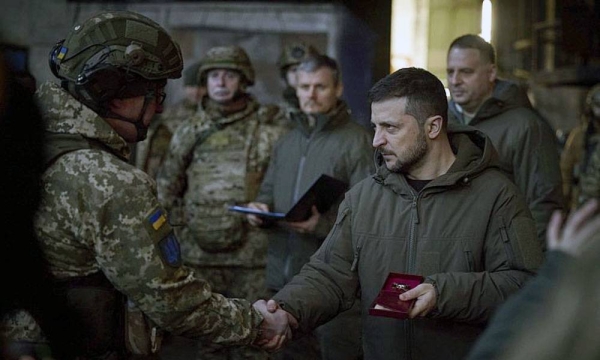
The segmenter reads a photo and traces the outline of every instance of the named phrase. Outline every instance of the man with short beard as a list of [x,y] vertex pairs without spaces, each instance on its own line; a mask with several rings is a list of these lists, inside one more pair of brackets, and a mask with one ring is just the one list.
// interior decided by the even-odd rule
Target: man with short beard
[[[369,91],[374,131],[373,147],[377,149],[377,172],[350,189],[340,207],[335,225],[323,244],[299,274],[269,301],[267,308],[285,310],[299,322],[298,332],[309,331],[351,307],[359,293],[361,301],[363,347],[365,359],[463,359],[482,330],[494,309],[532,277],[542,260],[542,251],[535,234],[535,223],[519,190],[497,168],[497,154],[487,137],[473,128],[447,129],[447,101],[443,85],[434,75],[422,69],[404,68],[382,79]],[[425,281],[399,296],[400,301],[416,300],[405,321],[368,315],[390,272],[421,275]]]

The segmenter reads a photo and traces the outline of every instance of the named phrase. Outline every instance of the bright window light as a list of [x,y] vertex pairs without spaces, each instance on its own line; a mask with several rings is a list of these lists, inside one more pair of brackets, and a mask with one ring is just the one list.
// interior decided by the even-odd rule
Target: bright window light
[[492,20],[492,5],[491,0],[484,0],[482,6],[481,28],[481,32],[480,36],[488,42],[491,42]]

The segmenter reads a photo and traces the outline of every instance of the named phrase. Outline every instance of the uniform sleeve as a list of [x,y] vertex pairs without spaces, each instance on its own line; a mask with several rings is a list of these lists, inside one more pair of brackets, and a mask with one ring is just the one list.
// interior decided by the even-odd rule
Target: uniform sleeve
[[580,163],[583,150],[583,130],[581,126],[578,126],[570,133],[566,142],[565,147],[561,155],[561,160],[560,165],[563,183],[563,192],[565,199],[565,204],[568,208],[578,200],[574,198],[573,188],[576,184],[574,182],[574,168]]
[[273,148],[268,167],[263,179],[257,196],[255,200],[256,202],[260,202],[268,205],[269,209],[273,209],[273,205],[274,201],[273,196],[273,190],[275,178],[275,172],[277,168],[278,154],[278,148],[280,147],[281,141],[280,139]]
[[437,309],[432,316],[451,320],[475,323],[483,323],[487,321],[494,310],[512,294],[516,292],[532,277],[543,261],[543,254],[536,237],[535,225],[522,197],[515,193],[517,189],[512,186],[504,191],[496,200],[490,219],[483,247],[482,269],[474,272],[455,272],[435,274],[427,277],[426,282],[433,283],[438,292]]
[[479,338],[468,356],[467,360],[491,360],[504,358],[505,352],[521,331],[523,325],[536,318],[541,309],[540,305],[550,298],[555,290],[555,285],[566,267],[574,260],[565,253],[549,250],[547,259],[537,276],[533,279],[520,291],[503,304],[493,317],[485,331]]
[[524,190],[524,195],[534,218],[536,225],[538,239],[545,250],[545,241],[546,227],[553,212],[563,208],[562,183],[559,162],[559,157],[556,140],[550,128],[532,112],[528,111],[522,115],[531,117],[528,122],[532,125],[527,128],[522,139],[517,139],[512,142],[516,148],[513,154],[514,158],[512,162],[515,176],[515,182],[520,189]]
[[182,197],[187,185],[186,180],[186,170],[191,160],[191,153],[195,145],[197,132],[200,125],[194,122],[188,121],[181,125],[174,133],[163,161],[156,178],[158,195],[159,202],[169,211],[174,207],[180,197]]
[[204,280],[196,278],[190,269],[182,265],[179,244],[166,218],[165,212],[152,193],[151,181],[140,181],[140,175],[129,181],[121,181],[113,187],[114,191],[102,191],[103,200],[97,198],[88,206],[93,207],[100,203],[100,207],[88,213],[96,215],[90,221],[99,225],[93,240],[96,261],[110,282],[162,329],[184,336],[224,344],[250,344],[256,336],[255,330],[263,319],[247,300],[240,299],[228,299],[212,292],[210,287]]
[[284,308],[298,319],[301,332],[308,332],[335,317],[338,313],[348,309],[352,306],[355,300],[359,282],[357,272],[352,268],[353,256],[351,237],[351,211],[345,199],[340,205],[336,222],[334,226],[320,248],[298,274],[281,290],[274,297]]

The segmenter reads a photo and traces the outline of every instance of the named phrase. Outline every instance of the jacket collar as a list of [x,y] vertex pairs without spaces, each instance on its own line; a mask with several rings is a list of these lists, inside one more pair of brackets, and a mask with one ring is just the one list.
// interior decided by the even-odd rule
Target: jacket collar
[[307,137],[313,132],[319,132],[329,128],[333,128],[345,122],[349,121],[349,109],[343,100],[339,100],[336,106],[333,110],[326,114],[319,114],[315,115],[316,122],[313,130],[309,127],[307,115],[298,109],[288,109],[288,116],[298,129]]
[[37,91],[36,95],[45,124],[45,130],[54,133],[81,135],[87,138],[100,142],[109,148],[112,152],[126,160],[130,157],[130,148],[124,139],[102,118],[92,110],[77,100],[65,90],[55,83],[47,82],[41,85]]
[[198,112],[199,113],[207,118],[218,126],[224,126],[238,121],[245,118],[258,110],[259,105],[253,96],[249,94],[245,94],[246,102],[246,106],[239,111],[228,114],[224,113],[222,106],[212,100],[207,96],[204,97],[199,107]]
[[[514,108],[521,107],[526,107],[531,108],[532,106],[526,94],[518,84],[507,80],[497,79],[494,86],[494,90],[491,97],[485,100],[475,115],[474,119],[471,121],[471,126],[481,120],[495,116]],[[453,100],[449,100],[449,111],[451,115],[458,119],[462,118],[461,112],[458,109],[457,105]]]
[[[436,189],[441,191],[445,188],[460,185],[466,185],[475,177],[487,169],[493,167],[498,167],[498,155],[489,138],[482,132],[472,127],[462,125],[448,124],[448,134],[453,151],[456,155],[456,159],[446,174],[440,176],[429,183],[422,191],[434,191],[428,189]],[[379,151],[375,151],[376,172],[373,176],[374,180],[384,186],[390,187],[395,193],[412,196],[414,191],[407,182],[404,174],[390,172],[387,168]]]

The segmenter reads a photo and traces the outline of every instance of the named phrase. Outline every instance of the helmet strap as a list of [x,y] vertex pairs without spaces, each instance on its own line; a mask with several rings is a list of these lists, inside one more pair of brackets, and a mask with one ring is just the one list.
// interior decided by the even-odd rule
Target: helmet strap
[[142,108],[137,118],[135,119],[128,118],[115,113],[109,109],[105,108],[101,115],[109,118],[124,121],[130,123],[134,125],[136,129],[136,142],[142,141],[146,139],[148,130],[148,126],[143,123],[143,118],[145,114],[146,110],[149,105],[151,101],[154,101],[156,95],[152,92],[148,92],[144,97],[144,103]]

